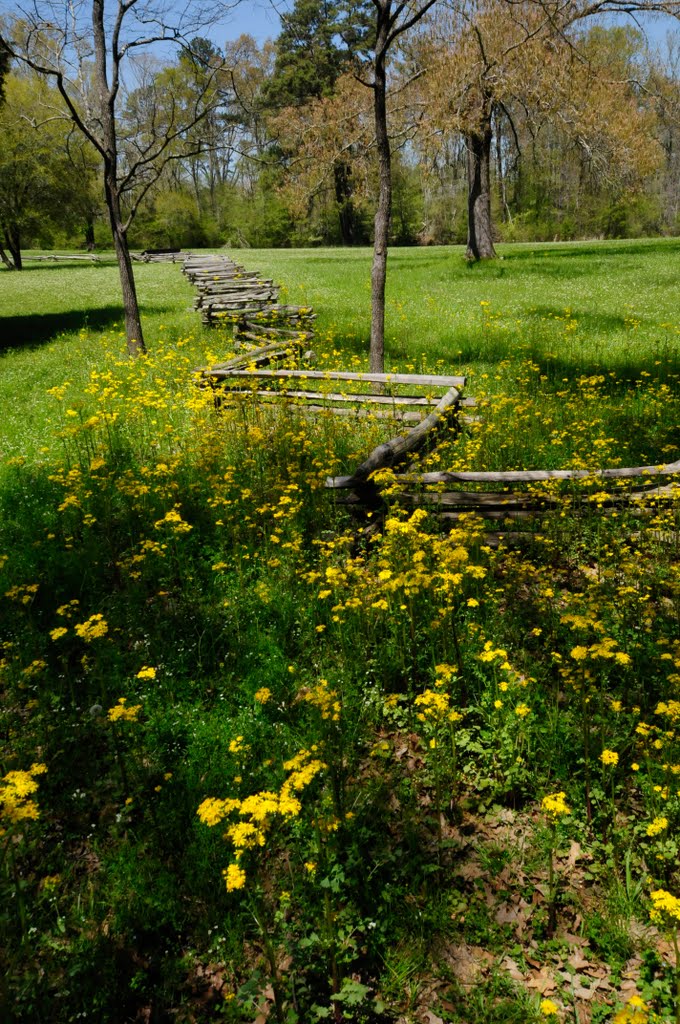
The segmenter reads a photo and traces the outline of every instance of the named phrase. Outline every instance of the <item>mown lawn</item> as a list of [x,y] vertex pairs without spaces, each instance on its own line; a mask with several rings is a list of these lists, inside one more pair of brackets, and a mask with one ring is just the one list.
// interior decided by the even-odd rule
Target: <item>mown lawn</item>
[[[530,357],[558,385],[582,375],[615,371],[619,380],[636,380],[641,372],[665,375],[675,372],[680,358],[676,303],[678,239],[501,246],[501,260],[494,264],[467,266],[461,247],[393,250],[390,255],[387,307],[387,366],[447,367],[493,389],[504,361]],[[10,354],[0,377],[0,399],[6,412],[0,430],[7,451],[29,453],[32,436],[46,436],[44,389],[71,377],[83,379],[99,357],[100,337],[121,338],[118,273],[110,253],[101,266],[30,263],[22,274],[1,273],[0,351]],[[341,352],[365,359],[370,329],[370,253],[366,250],[246,250],[234,254],[247,268],[260,270],[283,286],[282,298],[294,303],[309,302],[318,312],[318,333]],[[220,353],[229,342],[205,331],[190,310],[194,293],[175,265],[138,264],[136,274],[150,351],[159,337],[178,335],[192,338],[199,358]]]
[[[114,265],[32,266],[23,274],[0,273],[0,685],[3,711],[0,804],[4,867],[0,916],[0,1017],[12,1021],[172,1021],[523,1024],[549,1019],[578,1024],[676,1022],[680,909],[677,830],[680,820],[680,504],[677,485],[637,503],[609,504],[597,479],[539,490],[552,511],[519,525],[464,516],[443,533],[435,513],[409,507],[394,493],[369,530],[323,489],[325,477],[350,470],[391,428],[383,422],[305,416],[294,405],[278,414],[250,402],[216,407],[211,393],[197,388],[191,370],[230,353],[231,330],[204,330],[178,266],[139,265],[137,275],[149,354],[134,362],[125,355]],[[680,458],[680,320],[676,307],[679,241],[504,246],[499,263],[468,268],[459,249],[394,250],[389,257],[388,365],[467,374],[479,416],[419,463],[429,469],[585,468],[671,462]],[[366,366],[369,252],[312,250],[234,254],[318,311],[315,347],[319,367]]]

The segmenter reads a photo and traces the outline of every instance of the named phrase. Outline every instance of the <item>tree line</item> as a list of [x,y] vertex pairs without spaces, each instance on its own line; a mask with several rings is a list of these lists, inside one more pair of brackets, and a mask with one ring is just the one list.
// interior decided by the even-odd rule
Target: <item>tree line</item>
[[[475,16],[440,11],[398,54],[392,76],[389,115],[394,203],[390,240],[395,244],[436,244],[468,241],[468,201],[477,205],[479,225],[470,240],[471,255],[492,255],[494,241],[676,234],[680,228],[680,38],[673,34],[657,48],[650,48],[641,29],[633,25],[589,26],[565,39],[549,28],[528,40],[508,3],[476,3]],[[174,147],[192,150],[176,153],[141,201],[130,237],[135,246],[277,246],[370,243],[377,188],[374,129],[370,121],[370,96],[354,75],[353,60],[370,32],[356,17],[350,33],[341,3],[297,0],[275,40],[259,45],[246,34],[220,48],[206,39],[195,39],[193,53],[181,52],[175,61],[136,69],[137,83],[125,94],[124,121],[125,150],[148,145],[148,136],[177,118],[177,106],[198,107],[206,68],[215,67],[217,78],[204,118]],[[5,251],[15,261],[22,245],[110,245],[96,151],[77,138],[69,121],[53,116],[59,103],[53,86],[14,63],[6,79],[4,107],[0,113],[0,217]],[[176,109],[163,109],[171,97]]]
[[670,32],[663,46],[650,47],[638,21],[612,21],[610,15],[680,15],[680,0],[315,0],[296,0],[282,17],[279,37],[260,45],[244,34],[219,46],[211,39],[208,14],[224,14],[219,4],[174,6],[149,0],[74,0],[64,6],[63,24],[53,16],[60,4],[37,2],[0,22],[0,79],[4,84],[0,121],[0,256],[7,267],[21,269],[21,248],[34,245],[114,245],[120,266],[130,350],[143,347],[129,247],[374,244],[372,366],[381,365],[387,245],[466,242],[469,260],[494,258],[496,241],[676,234],[680,226],[679,36]]

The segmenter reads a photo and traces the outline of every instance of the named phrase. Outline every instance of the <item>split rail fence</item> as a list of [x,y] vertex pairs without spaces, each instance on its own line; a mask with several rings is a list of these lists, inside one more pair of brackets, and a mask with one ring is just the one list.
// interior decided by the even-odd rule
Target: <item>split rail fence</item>
[[[400,425],[400,431],[370,452],[351,474],[326,479],[326,488],[373,529],[379,527],[380,513],[394,503],[403,508],[427,508],[446,529],[471,513],[507,528],[565,508],[601,511],[631,508],[643,517],[680,497],[680,462],[621,468],[489,472],[457,471],[419,472],[415,459],[422,451],[433,451],[447,434],[458,432],[478,418],[465,413],[476,405],[474,397],[462,395],[467,382],[464,376],[314,370],[302,367],[305,346],[312,337],[310,308],[277,305],[278,287],[223,257],[190,257],[183,269],[200,293],[196,303],[208,324],[225,315],[234,323],[235,356],[198,372],[200,384],[221,390],[217,405],[231,399],[293,405],[304,413],[391,420]],[[531,534],[514,531],[487,535],[491,542],[500,537],[519,540]],[[564,494],[564,482],[575,484]]]
[[[391,419],[401,423],[402,430],[370,452],[351,474],[327,478],[326,488],[337,495],[336,500],[361,518],[377,526],[380,519],[375,513],[395,505],[408,509],[425,508],[436,516],[445,530],[470,513],[503,526],[506,532],[486,535],[490,543],[502,536],[511,541],[531,535],[515,530],[520,523],[563,510],[567,502],[572,510],[606,511],[632,507],[641,517],[680,497],[680,461],[665,464],[585,470],[525,470],[498,472],[454,471],[419,472],[412,462],[422,451],[433,451],[449,431],[460,432],[471,418],[464,411],[476,405],[474,398],[462,394],[467,378],[409,374],[380,374],[261,368],[270,355],[263,348],[202,371],[202,379],[215,387],[223,384],[225,397],[249,397],[261,402],[290,403],[306,412]],[[398,394],[404,386],[421,394]],[[565,482],[576,486],[556,493],[555,484],[563,489]],[[359,393],[358,386],[374,389]],[[385,478],[379,475],[386,470],[392,471]]]
[[226,256],[209,254],[187,257],[183,267],[184,273],[199,293],[194,303],[194,309],[200,311],[204,325],[210,326],[220,322],[232,322],[235,339],[261,343],[266,339],[296,339],[303,342],[312,338],[315,315],[311,307],[278,303],[280,288],[271,280],[263,279],[258,272],[247,270]]

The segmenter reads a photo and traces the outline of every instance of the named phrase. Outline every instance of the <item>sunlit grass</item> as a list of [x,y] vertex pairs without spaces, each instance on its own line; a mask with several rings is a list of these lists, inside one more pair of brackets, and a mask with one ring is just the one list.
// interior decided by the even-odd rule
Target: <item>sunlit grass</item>
[[[578,377],[603,373],[603,401],[626,439],[637,404],[637,385],[649,375],[677,391],[680,360],[680,332],[675,301],[679,241],[654,241],[502,246],[499,262],[468,267],[461,247],[391,250],[387,301],[387,366],[407,369],[462,373],[469,375],[468,393],[525,397],[539,388],[559,417],[563,399],[551,396],[570,391]],[[22,274],[1,273],[2,298],[0,400],[5,411],[0,428],[0,452],[25,455],[47,444],[51,418],[42,396],[47,388],[71,379],[74,392],[83,387],[90,369],[102,364],[102,338],[109,345],[123,344],[117,268],[109,254],[101,266],[32,264]],[[317,329],[326,361],[345,366],[353,356],[365,362],[370,329],[369,250],[285,250],[241,251],[229,254],[282,285],[282,301],[312,304],[318,313]],[[230,332],[204,329],[191,307],[194,293],[175,264],[136,264],[135,271],[149,350],[162,338],[186,338],[197,364],[227,355],[230,348]],[[536,366],[528,381],[517,368],[522,363]],[[649,450],[650,460],[662,457]]]
[[[0,694],[3,711],[0,799],[6,870],[0,876],[0,961],[17,1020],[164,1019],[249,1023],[259,1014],[283,1024],[333,1018],[372,1024],[388,1019],[570,1021],[574,1013],[603,1021],[670,1020],[675,998],[672,952],[680,915],[676,830],[680,817],[680,591],[678,494],[608,509],[598,480],[533,490],[551,498],[552,511],[529,522],[519,550],[487,532],[518,524],[463,517],[447,533],[425,509],[412,509],[385,473],[383,511],[358,520],[323,489],[326,476],[350,471],[394,426],[243,402],[215,404],[213,393],[196,387],[192,369],[230,354],[231,330],[203,330],[178,266],[137,267],[149,355],[133,361],[126,355],[114,265],[40,268],[1,276],[4,348],[0,357]],[[468,373],[480,418],[421,456],[424,469],[583,467],[669,461],[680,455],[677,320],[669,295],[674,241],[585,246],[507,247],[503,263],[468,269],[458,249],[393,252],[388,325],[390,366]],[[319,367],[366,367],[369,252],[317,251],[232,254],[285,285],[287,301],[313,303],[319,314],[315,346]],[[561,967],[578,955],[605,984],[593,995]],[[472,948],[485,964],[471,991],[453,970]]]

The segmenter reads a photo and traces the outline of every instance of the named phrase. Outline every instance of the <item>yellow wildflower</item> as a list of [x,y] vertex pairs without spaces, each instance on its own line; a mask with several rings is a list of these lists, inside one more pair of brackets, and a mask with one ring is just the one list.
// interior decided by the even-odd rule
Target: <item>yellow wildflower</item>
[[650,917],[656,921],[660,920],[664,913],[678,922],[680,922],[680,900],[669,892],[660,888],[650,894],[652,899],[653,907],[650,913]]
[[417,719],[424,722],[428,719],[438,719],[443,717],[449,709],[449,694],[430,690],[425,690],[422,694],[416,697],[414,702],[415,706],[423,708],[417,715]]
[[240,806],[240,801],[231,799],[206,798],[198,808],[197,813],[201,821],[210,827],[220,823],[230,812]]
[[102,637],[108,633],[108,625],[101,614],[93,614],[86,622],[74,625],[75,631],[78,636],[86,642],[90,642],[96,638]]
[[648,1020],[648,1009],[647,1005],[640,996],[634,994],[628,1002],[625,1007],[616,1013],[611,1024],[647,1024]]
[[38,788],[38,784],[35,780],[35,776],[47,772],[46,764],[35,763],[27,770],[14,770],[7,773],[0,781],[0,816],[4,819],[14,823],[26,820],[34,820],[38,818],[40,813],[37,803],[31,798]]
[[553,823],[557,822],[561,816],[569,815],[571,811],[565,800],[566,794],[562,791],[555,794],[545,796],[542,800],[541,805],[543,810]]
[[232,863],[223,872],[223,876],[225,880],[227,892],[229,892],[243,888],[246,882],[246,876],[245,872],[238,864]]
[[128,707],[126,697],[121,697],[116,705],[109,709],[107,713],[108,720],[112,722],[123,721],[136,722],[142,706],[141,704]]
[[250,822],[238,822],[229,826],[226,833],[226,837],[230,839],[237,851],[251,848],[257,845],[264,846],[265,840],[264,832]]

